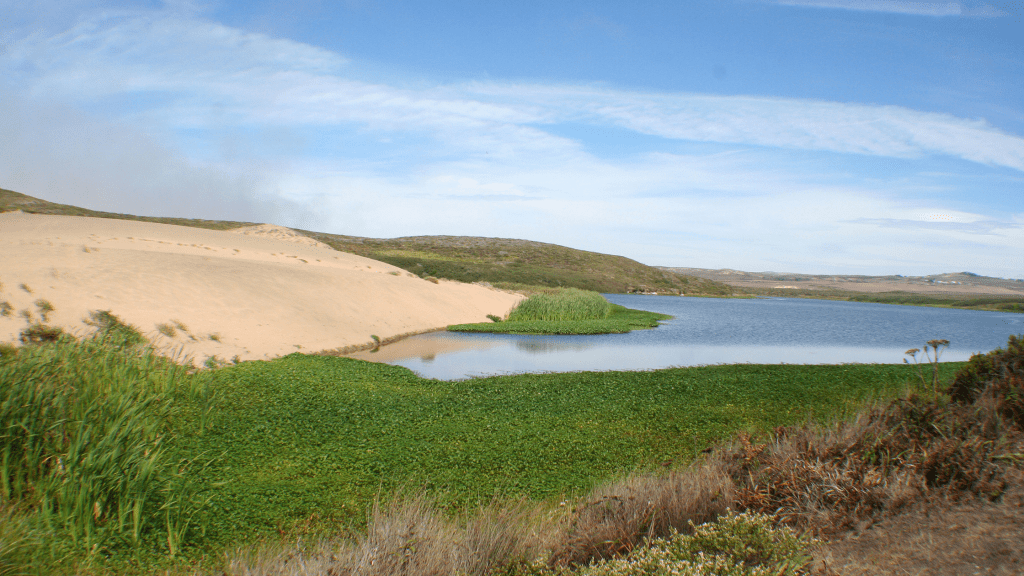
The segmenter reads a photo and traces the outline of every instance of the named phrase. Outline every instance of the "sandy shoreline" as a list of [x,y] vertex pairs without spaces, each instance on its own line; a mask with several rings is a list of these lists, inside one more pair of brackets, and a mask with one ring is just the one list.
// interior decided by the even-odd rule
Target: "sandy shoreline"
[[22,328],[41,319],[41,300],[53,305],[46,323],[83,335],[92,329],[85,321],[92,310],[108,310],[139,329],[165,351],[177,350],[201,363],[213,355],[222,360],[270,358],[297,351],[314,352],[368,344],[372,334],[383,340],[403,334],[429,331],[455,323],[487,321],[486,314],[503,315],[522,297],[481,286],[444,281],[434,284],[390,265],[332,249],[284,228],[264,225],[226,232],[143,222],[11,212],[0,214],[0,305],[6,301],[12,308],[10,315],[0,317],[0,341],[15,342]]

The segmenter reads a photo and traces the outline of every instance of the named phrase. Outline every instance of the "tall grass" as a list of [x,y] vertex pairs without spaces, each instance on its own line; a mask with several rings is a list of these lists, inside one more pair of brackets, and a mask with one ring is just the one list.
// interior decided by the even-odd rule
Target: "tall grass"
[[24,347],[0,360],[0,498],[0,503],[11,503],[28,512],[28,527],[43,542],[34,556],[45,564],[67,555],[78,559],[116,548],[177,553],[191,525],[192,516],[206,503],[193,479],[195,461],[177,454],[171,424],[184,410],[213,401],[207,374],[189,374],[186,369],[155,355],[151,349],[127,344],[134,339],[129,327],[120,324],[82,342],[66,336],[51,344]]
[[509,313],[509,321],[575,321],[601,319],[607,318],[611,311],[611,304],[599,293],[570,288],[551,294],[536,294],[521,302]]

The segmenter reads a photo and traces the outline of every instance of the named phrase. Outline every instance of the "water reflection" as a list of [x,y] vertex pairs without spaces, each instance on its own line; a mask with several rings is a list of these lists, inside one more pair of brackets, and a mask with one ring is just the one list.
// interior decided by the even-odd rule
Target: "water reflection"
[[726,363],[783,363],[816,364],[855,363],[901,363],[907,348],[920,348],[928,339],[945,338],[952,342],[941,359],[948,361],[965,360],[973,353],[1005,345],[1008,335],[1024,333],[1024,315],[1018,314],[848,302],[790,299],[743,300],[623,295],[607,295],[608,299],[624,306],[670,314],[676,317],[658,328],[622,334],[587,336],[541,336],[435,333],[413,337],[381,348],[377,353],[363,352],[352,356],[404,366],[427,378],[452,379],[507,373],[600,370],[638,370]]
[[593,340],[579,339],[568,341],[552,341],[534,337],[517,340],[515,342],[515,347],[519,350],[533,354],[554,353],[569,351],[574,351],[578,352],[599,345],[599,342]]

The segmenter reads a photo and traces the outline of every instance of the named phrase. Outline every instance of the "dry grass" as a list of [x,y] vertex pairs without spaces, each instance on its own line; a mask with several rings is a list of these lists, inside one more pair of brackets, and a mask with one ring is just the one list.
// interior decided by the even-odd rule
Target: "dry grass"
[[299,576],[328,574],[335,576],[433,575],[442,576],[457,574],[476,575],[492,574],[503,567],[524,564],[539,554],[548,544],[536,529],[538,525],[550,525],[551,517],[539,507],[522,502],[484,507],[467,517],[452,519],[445,516],[431,499],[422,495],[398,500],[388,504],[377,503],[373,508],[366,533],[352,538],[317,542],[311,546],[293,545],[266,546],[241,550],[227,560],[223,573],[227,576]]
[[1024,549],[1020,544],[1024,539],[1024,484],[1018,472],[1013,474],[1008,491],[995,503],[983,498],[952,502],[944,500],[914,506],[903,513],[872,524],[865,523],[833,540],[818,550],[816,566],[822,573],[846,576],[906,575],[919,576],[954,576],[971,574],[1014,575],[1024,573]]
[[865,412],[852,422],[842,423],[829,430],[782,430],[774,442],[757,445],[745,437],[723,456],[730,467],[741,509],[776,514],[782,522],[826,535],[851,529],[861,522],[875,520],[914,503],[961,496],[999,498],[1004,491],[1010,463],[1024,451],[1024,439],[1019,428],[1000,414],[1000,403],[988,393],[971,405],[951,404],[941,400],[911,396]]
[[673,529],[687,531],[691,523],[698,525],[714,520],[736,504],[732,482],[718,462],[709,462],[704,465],[672,471],[663,476],[637,475],[597,488],[575,506],[565,527],[561,529],[550,558],[552,565],[579,565],[626,554],[646,539],[670,537]]

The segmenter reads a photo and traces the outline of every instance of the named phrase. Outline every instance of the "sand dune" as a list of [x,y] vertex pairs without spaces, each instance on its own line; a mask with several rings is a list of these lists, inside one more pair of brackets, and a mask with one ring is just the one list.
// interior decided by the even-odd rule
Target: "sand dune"
[[[486,321],[486,314],[504,315],[521,297],[484,287],[445,281],[434,284],[387,264],[335,250],[285,228],[265,225],[225,232],[142,222],[10,212],[0,214],[0,306],[7,301],[13,310],[0,318],[0,341],[14,342],[27,323],[40,320],[40,299],[53,304],[47,323],[84,335],[91,329],[84,321],[92,310],[108,310],[135,326],[166,350],[177,348],[200,363],[209,357],[251,359],[269,358],[297,351],[310,352],[368,343],[374,334],[382,339],[405,333],[431,330],[455,323]],[[160,325],[173,328],[173,338],[158,331]]]

